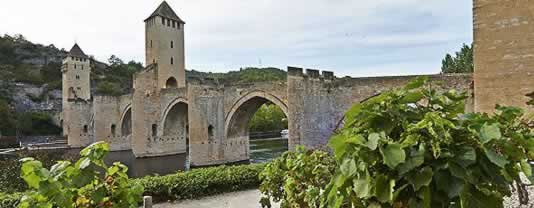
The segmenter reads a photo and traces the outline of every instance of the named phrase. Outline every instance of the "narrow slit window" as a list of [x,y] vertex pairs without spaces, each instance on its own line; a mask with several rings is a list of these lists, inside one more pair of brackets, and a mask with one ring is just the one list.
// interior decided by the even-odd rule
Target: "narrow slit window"
[[152,136],[155,137],[157,136],[157,125],[156,124],[152,124]]
[[174,64],[174,60],[171,56],[171,58],[170,62],[172,66]]
[[171,48],[175,47],[174,46],[174,42],[172,40],[171,42]]

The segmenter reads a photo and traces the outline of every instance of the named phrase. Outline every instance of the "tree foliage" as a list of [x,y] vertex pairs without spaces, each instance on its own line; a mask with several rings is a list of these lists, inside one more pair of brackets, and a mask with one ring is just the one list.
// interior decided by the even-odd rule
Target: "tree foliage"
[[143,192],[143,187],[135,183],[131,183],[126,173],[128,168],[117,162],[109,167],[105,165],[103,160],[109,151],[109,147],[106,143],[100,142],[91,145],[84,149],[80,152],[81,158],[74,164],[68,161],[59,161],[49,169],[44,168],[41,162],[30,158],[22,159],[21,176],[31,190],[25,193],[17,207],[23,208],[38,207],[61,207],[65,208],[98,207],[126,207],[137,208]]
[[49,135],[59,135],[62,129],[54,124],[50,115],[46,113],[36,112],[25,112],[18,114],[17,123],[19,130],[22,135],[30,136]]
[[256,132],[277,131],[287,129],[288,125],[287,118],[285,114],[281,109],[281,108],[274,104],[263,104],[254,115],[251,120],[249,124],[249,128],[251,132]]
[[473,54],[473,49],[471,44],[471,46],[464,44],[460,50],[460,51],[456,52],[454,58],[451,54],[446,54],[445,58],[442,61],[442,73],[471,73],[474,71]]
[[269,81],[280,81],[286,79],[286,72],[277,68],[269,67],[263,68],[249,67],[240,69],[239,71],[232,71],[225,73],[208,73],[196,71],[195,70],[187,71],[186,73],[188,77],[207,78],[218,80],[220,83],[231,84],[240,84],[260,82]]
[[520,172],[532,177],[531,165],[527,161],[534,159],[534,131],[522,122],[523,111],[519,108],[498,106],[494,115],[475,113],[464,113],[464,104],[465,94],[456,92],[452,90],[441,93],[429,87],[422,87],[427,81],[420,79],[403,88],[386,92],[365,102],[353,106],[346,115],[344,128],[331,139],[329,144],[334,151],[337,164],[336,172],[325,191],[323,205],[330,207],[352,206],[357,207],[460,207],[464,208],[503,207],[503,197],[511,194],[510,187],[514,182],[520,184]]

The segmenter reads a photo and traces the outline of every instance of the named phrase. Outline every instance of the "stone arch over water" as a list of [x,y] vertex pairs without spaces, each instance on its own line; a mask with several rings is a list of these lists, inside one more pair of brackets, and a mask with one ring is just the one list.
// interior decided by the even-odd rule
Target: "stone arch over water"
[[272,94],[262,91],[254,91],[246,94],[239,99],[233,104],[231,109],[225,118],[225,135],[226,141],[231,143],[246,144],[240,152],[244,152],[245,155],[249,156],[249,124],[253,116],[262,105],[267,103],[271,103],[279,107],[284,113],[286,117],[289,117],[287,105],[283,100]]

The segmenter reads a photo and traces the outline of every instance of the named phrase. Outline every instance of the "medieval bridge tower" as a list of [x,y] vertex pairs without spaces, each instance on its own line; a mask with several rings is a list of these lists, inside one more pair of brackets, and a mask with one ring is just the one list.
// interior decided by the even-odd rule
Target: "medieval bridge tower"
[[[384,77],[336,78],[334,72],[288,67],[287,81],[262,82],[243,84],[220,84],[213,80],[189,79],[185,77],[184,22],[173,10],[165,1],[145,20],[145,38],[146,68],[133,76],[133,93],[120,96],[91,95],[89,79],[91,65],[86,56],[76,44],[63,65],[64,128],[70,147],[82,147],[96,141],[107,141],[111,146],[112,151],[132,151],[136,157],[151,157],[186,154],[192,166],[203,166],[248,160],[250,155],[248,124],[257,109],[264,103],[272,103],[280,107],[289,119],[289,146],[302,145],[311,148],[324,146],[350,106],[386,90],[404,85],[417,76],[390,76]],[[527,0],[502,1],[494,0],[475,0],[475,79],[469,74],[445,74],[427,75],[431,80],[441,83],[442,89],[454,89],[468,92],[471,96],[465,104],[468,111],[475,109],[484,111],[500,99],[512,98],[511,104],[523,106],[521,93],[532,90],[532,68],[529,64],[533,58],[528,48],[522,47],[534,42],[523,39],[519,27],[531,32],[534,14],[523,8],[506,6],[506,13],[495,12],[503,5],[512,2],[527,2]],[[510,75],[502,84],[509,94],[494,97],[490,89],[497,76],[494,71],[510,71]],[[491,51],[502,46],[505,53],[500,59],[492,59]],[[518,20],[513,18],[514,10],[523,11]],[[514,36],[507,37],[509,28],[514,30]],[[502,16],[503,20],[492,19]],[[523,43],[514,45],[520,39]]]

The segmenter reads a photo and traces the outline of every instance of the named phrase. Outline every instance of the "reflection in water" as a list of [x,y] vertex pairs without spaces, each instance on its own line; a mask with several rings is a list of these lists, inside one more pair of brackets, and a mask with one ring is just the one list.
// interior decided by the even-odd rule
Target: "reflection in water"
[[278,157],[288,150],[288,140],[280,138],[273,138],[269,139],[260,139],[250,140],[250,152],[251,150],[250,158],[251,163],[258,163],[267,162]]
[[116,161],[119,161],[124,164],[128,166],[128,175],[131,177],[140,177],[148,175],[164,175],[168,174],[173,173],[180,170],[185,170],[186,153],[182,154],[156,157],[138,158],[135,157],[132,151],[118,151],[116,152],[110,152],[105,160],[107,164],[111,164]]
[[[128,175],[132,177],[140,177],[148,175],[163,175],[173,173],[180,170],[181,171],[186,170],[186,154],[171,155],[158,157],[136,158],[132,151],[119,151],[115,152],[110,152],[106,159],[105,158],[107,164],[111,164],[116,161],[119,161],[129,167],[128,171]],[[267,162],[279,156],[283,153],[288,150],[288,140],[280,138],[273,138],[269,139],[258,139],[250,140],[250,163],[258,163]]]

